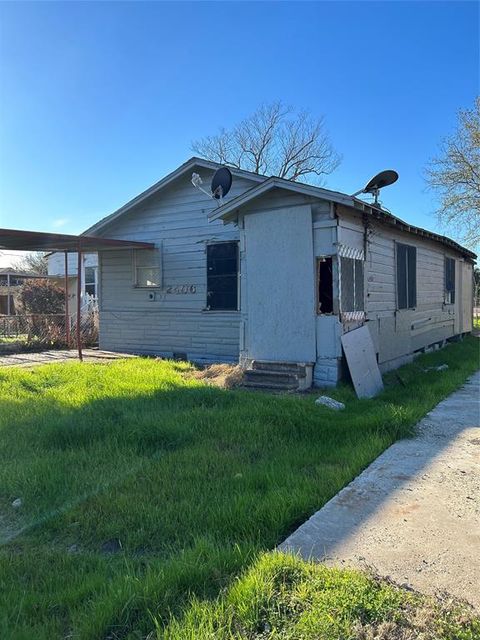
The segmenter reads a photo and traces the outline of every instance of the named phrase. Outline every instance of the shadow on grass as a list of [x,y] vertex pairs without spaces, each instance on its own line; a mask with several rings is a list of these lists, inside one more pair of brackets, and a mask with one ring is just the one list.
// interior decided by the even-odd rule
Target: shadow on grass
[[[95,398],[95,387],[77,406],[45,396],[45,389],[56,389],[62,378],[58,367],[42,378],[25,372],[20,377],[25,397],[0,399],[4,419],[1,433],[0,508],[4,516],[4,539],[0,558],[7,597],[6,616],[20,628],[37,625],[36,636],[55,637],[66,621],[82,638],[119,637],[151,629],[151,615],[166,621],[171,611],[178,614],[191,593],[210,598],[259,551],[272,548],[358,474],[395,440],[411,432],[412,426],[445,395],[461,384],[475,367],[475,357],[466,348],[429,357],[399,372],[405,383],[391,386],[375,400],[356,400],[350,389],[340,388],[330,394],[347,402],[347,409],[339,414],[314,405],[314,397],[295,397],[222,390],[184,381],[145,392]],[[414,367],[441,361],[451,364],[448,372],[421,375]],[[111,555],[102,554],[103,544],[117,540],[121,551]],[[21,496],[23,508],[12,513],[11,500]],[[354,525],[359,527],[370,514],[365,510]],[[112,372],[122,372],[118,365],[112,365]],[[78,369],[69,365],[70,375]]]

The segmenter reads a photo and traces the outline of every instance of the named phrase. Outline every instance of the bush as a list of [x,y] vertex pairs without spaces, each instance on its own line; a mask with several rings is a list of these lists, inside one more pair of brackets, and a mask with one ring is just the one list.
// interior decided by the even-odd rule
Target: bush
[[39,314],[47,315],[64,313],[65,309],[65,304],[64,300],[65,294],[63,289],[54,282],[48,279],[33,279],[25,281],[22,287],[21,294],[21,301],[26,313],[34,315]]

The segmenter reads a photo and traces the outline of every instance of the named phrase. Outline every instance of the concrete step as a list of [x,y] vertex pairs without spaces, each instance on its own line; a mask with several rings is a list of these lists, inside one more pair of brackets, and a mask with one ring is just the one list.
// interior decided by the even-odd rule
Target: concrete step
[[245,381],[243,384],[243,387],[253,389],[264,389],[268,390],[289,391],[298,391],[298,384],[293,384],[287,385],[283,383],[265,382],[256,381],[254,382]]
[[260,383],[271,383],[278,385],[296,386],[298,389],[298,375],[283,371],[261,370],[249,369],[244,372],[244,376],[247,381],[253,383],[259,382]]
[[282,362],[266,361],[254,360],[252,363],[252,370],[284,373],[298,376],[299,377],[306,377],[306,367],[303,363],[287,362]]

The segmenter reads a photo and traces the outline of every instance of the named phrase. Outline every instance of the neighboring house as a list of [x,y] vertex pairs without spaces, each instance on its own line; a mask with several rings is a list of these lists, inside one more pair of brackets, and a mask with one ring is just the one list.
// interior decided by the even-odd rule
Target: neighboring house
[[[81,293],[82,306],[92,300],[96,301],[98,294],[98,257],[97,253],[87,253],[82,254]],[[78,253],[68,253],[68,262],[67,266],[68,276],[68,297],[69,315],[76,315],[77,278],[78,268]],[[60,286],[64,287],[65,267],[65,254],[62,252],[47,253],[48,275],[54,277]]]
[[6,315],[8,316],[15,315],[20,311],[19,296],[21,292],[21,288],[26,280],[43,277],[29,272],[21,272],[14,269],[4,269],[0,271],[0,315]]
[[411,360],[416,352],[472,330],[472,267],[475,255],[450,239],[407,224],[381,208],[342,193],[232,168],[233,187],[221,206],[191,185],[191,173],[198,172],[207,184],[219,165],[194,157],[165,178],[84,233],[93,236],[153,242],[156,250],[102,251],[99,257],[100,311],[100,347],[104,349],[187,358],[199,362],[240,362],[247,366],[253,361],[306,363],[316,385],[336,384],[342,374],[341,334],[365,323],[369,328],[382,372]]

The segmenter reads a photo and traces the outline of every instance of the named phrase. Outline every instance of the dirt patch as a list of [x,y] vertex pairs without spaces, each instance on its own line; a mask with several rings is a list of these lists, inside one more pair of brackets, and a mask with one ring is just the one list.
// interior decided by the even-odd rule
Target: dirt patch
[[243,369],[238,365],[218,364],[214,364],[193,372],[190,374],[196,379],[201,380],[206,383],[222,388],[230,389],[241,385],[243,381]]
[[465,631],[465,638],[473,638],[478,628],[478,619],[471,607],[467,604],[446,595],[437,599],[431,598],[425,598],[415,603],[406,604],[398,610],[396,620],[366,623],[359,621],[354,625],[355,640],[436,640],[449,637],[460,637],[455,634],[450,636],[449,631],[456,632],[459,626]]

